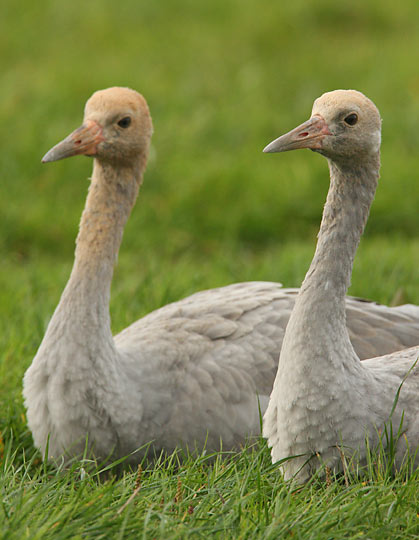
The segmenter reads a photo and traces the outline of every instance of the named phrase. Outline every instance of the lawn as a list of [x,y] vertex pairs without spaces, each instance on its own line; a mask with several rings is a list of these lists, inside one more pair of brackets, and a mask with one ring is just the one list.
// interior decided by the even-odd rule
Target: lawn
[[419,302],[419,152],[419,77],[417,67],[419,44],[419,3],[415,0],[394,3],[389,0],[302,0],[262,3],[255,0],[181,0],[71,1],[3,1],[0,19],[0,149],[0,259],[0,383],[0,471],[0,538],[208,538],[415,538],[419,533],[419,475],[390,476],[375,466],[362,479],[315,480],[298,491],[283,483],[262,440],[251,452],[219,458],[169,459],[118,478],[97,475],[94,468],[77,464],[67,472],[43,466],[27,428],[21,394],[21,379],[35,353],[71,269],[75,237],[92,163],[84,157],[42,166],[40,160],[46,151],[81,123],[84,103],[94,90],[115,85],[130,86],[144,94],[150,106],[155,130],[150,161],[138,202],[127,226],[112,289],[111,315],[115,333],[149,311],[202,289],[248,280],[279,280],[286,286],[299,286],[310,263],[328,184],[327,165],[322,157],[307,151],[265,156],[261,151],[268,142],[308,118],[313,100],[325,91],[340,88],[360,89],[376,103],[383,117],[382,174],[369,222],[356,259],[350,293],[385,303]]

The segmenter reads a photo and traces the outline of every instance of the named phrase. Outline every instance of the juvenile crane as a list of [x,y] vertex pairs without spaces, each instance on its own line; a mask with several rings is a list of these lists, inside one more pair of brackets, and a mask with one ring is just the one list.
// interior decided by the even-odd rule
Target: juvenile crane
[[378,445],[380,432],[385,447],[390,435],[400,433],[395,452],[395,466],[400,466],[408,448],[413,457],[419,444],[419,347],[413,347],[385,356],[368,359],[361,362],[350,341],[345,320],[345,297],[350,281],[355,253],[365,226],[379,178],[381,132],[381,119],[376,106],[360,92],[349,90],[338,90],[323,95],[315,101],[310,119],[290,132],[278,138],[265,148],[264,152],[280,152],[302,148],[315,150],[327,158],[330,171],[330,187],[323,214],[315,255],[298,295],[284,336],[275,383],[264,419],[263,434],[268,440],[274,462],[293,456],[281,464],[286,479],[294,478],[304,482],[323,463],[336,471],[341,468],[341,450],[349,456],[355,452],[362,464],[366,456],[365,438],[369,437],[370,445]]
[[[274,283],[242,283],[199,293],[150,313],[114,337],[111,332],[109,304],[112,275],[125,224],[136,199],[148,156],[152,125],[146,101],[137,92],[124,88],[110,88],[95,93],[86,104],[83,125],[46,154],[42,161],[48,162],[80,154],[93,156],[93,173],[77,240],[74,265],[70,277],[38,351],[24,378],[24,392],[28,421],[36,446],[50,458],[77,456],[83,452],[87,437],[90,450],[99,458],[130,456],[132,462],[139,460],[144,450],[133,452],[150,441],[155,451],[172,450],[176,447],[219,449],[221,440],[225,449],[236,447],[249,436],[260,432],[259,407],[264,411],[272,388],[284,329],[297,292]],[[419,307],[390,308],[348,298],[348,321],[357,351],[364,356],[392,351],[419,342]]]

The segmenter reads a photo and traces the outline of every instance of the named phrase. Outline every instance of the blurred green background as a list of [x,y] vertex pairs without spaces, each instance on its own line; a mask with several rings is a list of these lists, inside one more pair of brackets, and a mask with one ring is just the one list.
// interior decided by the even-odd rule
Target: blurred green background
[[307,151],[265,156],[261,150],[268,142],[309,117],[313,100],[324,92],[338,88],[354,88],[364,92],[377,104],[383,117],[382,176],[371,216],[356,262],[351,293],[386,302],[409,301],[419,304],[419,178],[419,69],[419,4],[417,0],[398,2],[387,0],[294,0],[290,2],[261,2],[257,0],[138,0],[4,1],[0,13],[0,172],[0,320],[0,373],[7,389],[19,400],[21,375],[32,358],[71,269],[74,242],[92,163],[87,157],[46,165],[40,163],[41,155],[81,123],[84,102],[95,90],[114,85],[130,86],[143,93],[149,103],[155,127],[151,157],[140,198],[127,227],[113,286],[112,313],[115,332],[148,311],[197,290],[249,279],[278,280],[288,286],[299,286],[310,261],[328,184],[327,164],[322,157]]

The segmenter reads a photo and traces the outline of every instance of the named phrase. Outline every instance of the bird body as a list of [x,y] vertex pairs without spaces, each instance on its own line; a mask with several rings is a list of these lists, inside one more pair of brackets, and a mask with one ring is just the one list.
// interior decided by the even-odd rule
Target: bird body
[[[260,413],[265,411],[272,386],[285,327],[297,293],[296,289],[283,289],[280,284],[260,282],[243,283],[201,292],[152,312],[113,337],[111,332],[109,304],[112,275],[125,224],[138,193],[146,163],[152,129],[151,120],[145,100],[132,89],[112,88],[95,93],[86,104],[84,124],[45,155],[44,162],[80,154],[94,156],[94,167],[85,208],[81,220],[72,272],[37,353],[24,378],[24,395],[29,425],[37,447],[50,459],[83,454],[88,437],[88,446],[98,458],[130,456],[132,462],[138,461],[145,451],[144,445],[151,443],[154,449],[171,451],[177,446],[212,450],[236,448],[248,437],[260,433]],[[362,356],[392,351],[419,341],[419,307],[390,308],[351,298],[347,298],[348,321],[354,345]]]
[[300,290],[284,336],[276,378],[264,420],[264,435],[272,449],[273,462],[285,459],[281,466],[285,477],[304,481],[323,464],[337,470],[342,469],[341,450],[348,456],[356,453],[361,462],[366,458],[366,437],[372,446],[378,444],[381,433],[383,446],[390,444],[384,435],[386,430],[401,435],[396,442],[396,462],[399,467],[408,448],[414,453],[419,445],[419,366],[415,366],[419,356],[419,346],[361,362],[350,341],[345,318],[345,296],[349,285],[355,253],[369,213],[379,177],[380,116],[374,104],[361,93],[354,91],[337,91],[325,94],[314,103],[311,120],[268,145],[266,152],[310,147],[326,156],[329,162],[331,181],[320,229],[315,255]]

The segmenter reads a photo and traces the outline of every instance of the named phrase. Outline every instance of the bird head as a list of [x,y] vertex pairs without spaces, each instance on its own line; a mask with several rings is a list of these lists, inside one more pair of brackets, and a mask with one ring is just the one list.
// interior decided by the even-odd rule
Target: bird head
[[114,87],[95,92],[86,103],[83,124],[45,154],[41,162],[50,162],[77,155],[92,156],[102,161],[119,162],[126,165],[136,161],[140,155],[147,155],[153,130],[149,110],[145,99],[137,92],[128,88],[118,87]]
[[321,154],[334,161],[344,161],[353,159],[357,156],[376,155],[379,151],[381,140],[381,121],[379,112],[373,102],[360,92],[353,90],[336,90],[324,94],[314,101],[311,118],[291,131],[276,139],[264,148],[264,152],[280,152],[303,148],[308,148]]

